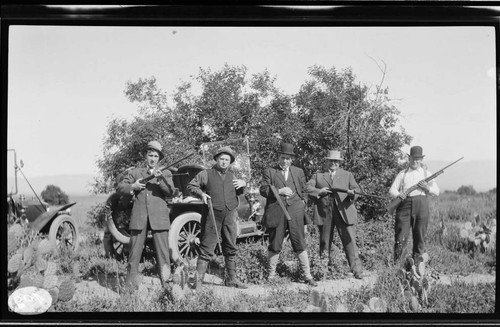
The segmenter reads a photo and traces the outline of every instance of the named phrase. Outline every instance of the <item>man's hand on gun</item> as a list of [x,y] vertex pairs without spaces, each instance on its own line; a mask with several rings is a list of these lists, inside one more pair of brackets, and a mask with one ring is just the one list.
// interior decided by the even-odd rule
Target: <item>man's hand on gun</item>
[[293,192],[289,187],[283,187],[278,190],[278,193],[281,195],[290,196],[294,193]]
[[322,188],[321,188],[319,192],[319,196],[323,196],[329,194],[333,193],[332,192],[329,187],[324,187]]
[[137,192],[143,190],[146,186],[146,184],[141,183],[140,180],[136,180],[131,186],[132,190],[135,192]]
[[430,192],[429,191],[429,188],[428,183],[424,180],[421,181],[417,184],[419,188],[420,188],[426,193]]

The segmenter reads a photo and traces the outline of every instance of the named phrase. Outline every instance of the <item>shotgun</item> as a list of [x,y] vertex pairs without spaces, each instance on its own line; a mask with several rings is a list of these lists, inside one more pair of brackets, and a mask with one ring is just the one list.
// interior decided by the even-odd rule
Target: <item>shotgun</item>
[[[395,211],[403,200],[398,196],[389,203],[386,208],[387,208],[388,213],[391,214]],[[465,157],[461,157],[461,158],[453,162],[440,170],[439,171],[424,179],[425,182],[428,182],[434,179],[438,176],[443,173],[445,169],[446,169],[457,162],[463,159]],[[404,192],[403,193],[407,195],[420,187],[416,184],[409,188]]]
[[[359,195],[364,196],[373,197],[381,199],[385,199],[384,197],[376,195],[364,193],[354,191],[355,195]],[[331,188],[329,189],[333,192],[348,193],[348,190],[337,188]]]
[[269,185],[271,190],[273,193],[277,201],[284,213],[287,220],[290,221],[291,219],[291,217],[286,209],[279,193],[274,185]]
[[[162,172],[167,169],[184,160],[190,157],[196,153],[192,152],[186,156],[170,164],[163,166],[160,167],[156,170],[158,170]],[[156,177],[154,174],[152,174],[147,177],[144,178],[139,181],[140,183],[144,184]]]

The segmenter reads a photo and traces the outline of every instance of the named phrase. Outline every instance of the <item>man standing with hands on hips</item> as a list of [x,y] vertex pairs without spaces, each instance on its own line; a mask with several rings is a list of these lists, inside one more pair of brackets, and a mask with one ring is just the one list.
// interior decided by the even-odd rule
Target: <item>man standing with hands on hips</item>
[[[313,222],[318,225],[320,236],[320,245],[319,247],[320,257],[324,257],[324,251],[327,250],[328,260],[328,264],[332,265],[331,256],[331,246],[333,239],[334,228],[336,225],[347,258],[350,269],[356,279],[361,279],[366,276],[363,272],[363,268],[362,263],[359,257],[359,252],[356,242],[356,224],[358,220],[356,208],[354,202],[356,196],[355,192],[360,192],[360,188],[351,172],[341,169],[340,164],[344,161],[339,150],[330,150],[326,158],[327,166],[327,171],[323,173],[315,173],[307,183],[307,192],[314,200],[314,207]],[[336,192],[332,192],[331,188],[336,188],[347,190],[347,194]]]
[[[235,156],[233,150],[229,147],[222,147],[215,153],[214,158],[216,164],[210,169],[204,170],[198,173],[187,185],[187,190],[196,195],[200,196],[206,205],[209,198],[212,201],[214,217],[213,218],[206,207],[202,212],[201,223],[201,234],[200,253],[197,260],[197,267],[196,290],[201,291],[203,280],[209,262],[214,255],[215,248],[219,241],[217,235],[222,235],[222,251],[224,258],[227,275],[225,282],[226,286],[244,289],[248,287],[239,281],[236,276],[236,263],[235,258],[237,250],[236,242],[237,236],[237,227],[236,222],[237,218],[238,196],[243,193],[246,184],[245,180],[237,179],[229,169],[230,165],[235,161]],[[214,219],[217,223],[214,227]]]
[[[155,140],[148,143],[145,153],[147,167],[141,167],[132,169],[124,179],[117,187],[117,192],[123,195],[133,195],[133,205],[130,220],[130,250],[128,260],[128,272],[126,280],[127,285],[138,288],[138,269],[148,229],[151,229],[157,258],[162,286],[169,281],[171,273],[170,269],[170,257],[168,243],[168,231],[170,227],[169,210],[165,198],[173,195],[175,189],[173,184],[171,172],[166,168],[163,172],[157,169],[158,162],[164,157],[161,144]],[[154,174],[155,178],[145,184],[141,183],[140,180]]]
[[[306,182],[303,170],[297,167],[291,165],[295,155],[293,151],[293,145],[288,143],[282,143],[278,156],[278,164],[270,168],[265,169],[263,173],[262,183],[259,190],[261,195],[267,199],[265,209],[263,220],[263,224],[267,229],[269,236],[268,259],[268,280],[273,280],[276,276],[276,268],[285,236],[286,229],[288,230],[292,247],[298,258],[305,283],[311,286],[318,286],[311,274],[304,233],[305,207],[305,199],[307,195],[305,193]],[[278,194],[278,200],[272,188],[274,188]],[[280,199],[284,207],[283,209],[280,203]],[[286,217],[285,209],[289,217]]]
[[[439,196],[439,189],[435,181],[425,182],[426,177],[433,175],[426,168],[422,161],[424,157],[422,147],[418,146],[412,146],[410,150],[408,167],[397,175],[389,191],[390,195],[394,198],[398,197],[403,200],[396,210],[395,229],[394,262],[397,262],[403,254],[407,244],[410,228],[412,229],[413,241],[413,245],[412,256],[414,260],[424,253],[425,236],[427,229],[429,218],[429,201],[427,196]],[[407,190],[417,183],[419,188],[407,194]]]

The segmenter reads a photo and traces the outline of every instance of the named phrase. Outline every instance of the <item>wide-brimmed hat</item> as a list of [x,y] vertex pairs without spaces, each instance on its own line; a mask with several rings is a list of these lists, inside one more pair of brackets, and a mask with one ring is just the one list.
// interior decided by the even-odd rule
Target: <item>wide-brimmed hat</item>
[[421,158],[426,157],[423,155],[423,151],[422,147],[418,146],[414,146],[410,148],[410,152],[409,156],[412,157],[417,158]]
[[156,151],[159,153],[160,159],[160,160],[164,158],[164,155],[162,151],[162,145],[157,141],[150,141],[147,146],[144,153],[151,149]]
[[221,154],[223,153],[228,154],[231,158],[230,164],[231,162],[232,164],[235,160],[235,155],[232,149],[228,146],[224,147],[221,147],[214,155],[214,160],[218,160],[216,158]]
[[327,157],[324,157],[328,160],[335,160],[344,161],[344,160],[341,156],[341,152],[337,150],[329,150],[328,153]]
[[290,155],[295,156],[295,153],[293,151],[293,145],[289,143],[282,143],[281,146],[281,150],[277,152],[284,154],[286,154]]

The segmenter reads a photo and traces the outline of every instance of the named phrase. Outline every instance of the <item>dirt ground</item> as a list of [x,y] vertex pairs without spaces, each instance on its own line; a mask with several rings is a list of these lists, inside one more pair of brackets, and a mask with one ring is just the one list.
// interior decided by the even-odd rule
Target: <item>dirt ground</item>
[[[76,284],[75,300],[80,301],[87,301],[89,297],[103,297],[109,299],[116,299],[120,297],[119,292],[119,286],[116,280],[109,276],[99,276],[90,280],[86,280]],[[265,297],[273,288],[274,284],[257,285],[249,284],[247,289],[240,289],[225,287],[222,280],[217,276],[206,274],[204,287],[212,289],[216,295],[227,300],[231,300],[237,295],[241,293],[259,297]],[[328,294],[332,296],[338,295],[348,290],[357,290],[364,286],[373,287],[377,280],[377,275],[372,273],[361,280],[356,279],[353,277],[345,277],[344,279],[319,281],[316,288],[319,292]],[[468,276],[448,275],[441,274],[438,279],[431,280],[431,284],[441,284],[450,285],[455,281],[462,281],[473,284],[480,283],[496,283],[496,275],[476,274],[472,274]],[[143,276],[141,284],[138,291],[140,297],[146,300],[151,298],[151,294],[161,287],[160,279],[153,277]],[[290,290],[306,290],[311,287],[303,283],[287,282],[286,287]],[[276,285],[283,285],[278,278]]]

